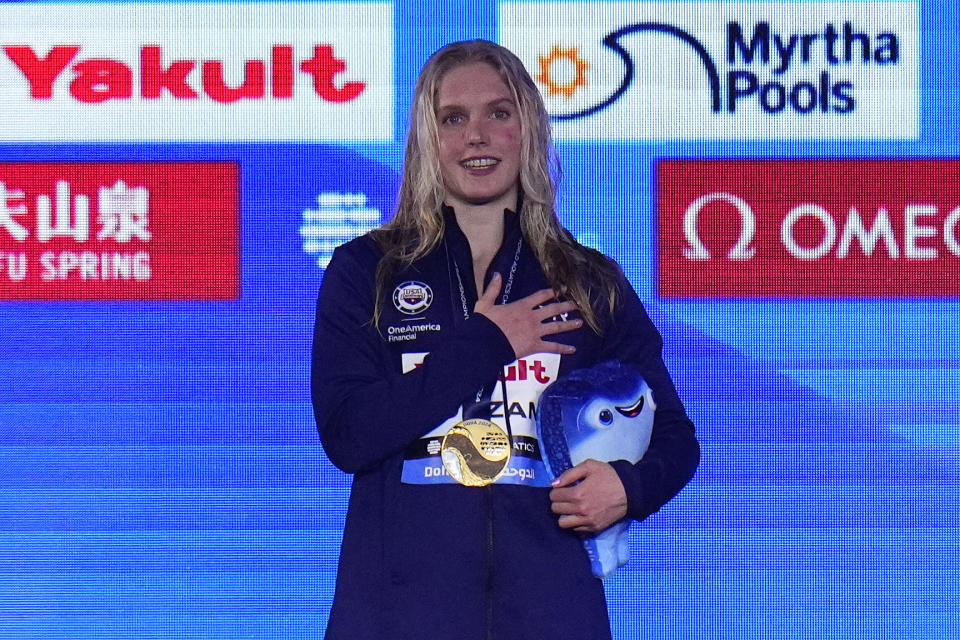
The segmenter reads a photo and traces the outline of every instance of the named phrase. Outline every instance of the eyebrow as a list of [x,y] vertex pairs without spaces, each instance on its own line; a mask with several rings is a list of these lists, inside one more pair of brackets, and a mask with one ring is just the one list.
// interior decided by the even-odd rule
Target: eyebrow
[[[485,104],[486,108],[498,106],[502,103],[506,103],[516,108],[516,102],[510,97],[500,97]],[[455,103],[450,103],[452,104],[441,105],[436,108],[436,112],[459,109],[465,109],[462,105]]]

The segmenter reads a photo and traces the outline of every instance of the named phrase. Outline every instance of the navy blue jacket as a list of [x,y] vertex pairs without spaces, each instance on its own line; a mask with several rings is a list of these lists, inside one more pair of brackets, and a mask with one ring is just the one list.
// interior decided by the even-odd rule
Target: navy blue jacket
[[[443,430],[465,405],[493,420],[507,412],[519,426],[534,407],[495,401],[498,378],[512,362],[512,375],[530,374],[524,385],[613,358],[634,364],[652,388],[657,406],[652,439],[644,458],[635,465],[622,461],[613,462],[628,495],[628,517],[641,521],[662,506],[691,479],[699,460],[699,449],[690,423],[661,358],[662,341],[630,285],[620,274],[618,306],[612,315],[599,304],[604,331],[599,336],[587,326],[549,338],[577,346],[576,354],[556,358],[550,372],[532,355],[522,371],[505,336],[493,322],[472,311],[477,298],[469,245],[448,209],[443,245],[408,268],[394,274],[386,290],[379,327],[373,327],[375,270],[382,253],[368,235],[339,247],[326,270],[319,295],[313,348],[312,395],[320,439],[331,462],[354,476],[340,558],[336,590],[326,637],[333,640],[457,638],[461,640],[607,639],[611,637],[602,583],[593,576],[579,536],[560,528],[550,506],[549,487],[508,482],[473,489],[430,475],[430,431]],[[506,283],[512,270],[511,301],[549,286],[527,243],[516,250],[521,233],[516,214],[507,211],[504,241],[484,280],[498,270]],[[477,391],[486,388],[484,402],[476,403]]]

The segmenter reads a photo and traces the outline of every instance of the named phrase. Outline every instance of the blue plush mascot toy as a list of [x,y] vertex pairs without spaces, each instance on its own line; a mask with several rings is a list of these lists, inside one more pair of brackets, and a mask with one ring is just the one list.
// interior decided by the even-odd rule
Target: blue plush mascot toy
[[[591,458],[600,461],[627,460],[635,464],[641,459],[649,445],[655,409],[654,401],[651,389],[635,369],[617,361],[610,361],[572,372],[548,386],[540,398],[537,414],[537,430],[545,464],[549,473],[555,478],[571,467]],[[584,538],[584,544],[595,576],[605,578],[629,560],[628,532],[629,520],[621,520],[600,533]]]

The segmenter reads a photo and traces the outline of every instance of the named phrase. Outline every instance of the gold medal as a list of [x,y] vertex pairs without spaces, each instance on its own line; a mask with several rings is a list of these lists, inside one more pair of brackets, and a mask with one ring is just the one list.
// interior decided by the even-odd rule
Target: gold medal
[[486,486],[496,481],[508,466],[511,450],[510,439],[502,429],[491,421],[483,419],[470,419],[458,423],[451,428],[444,437],[441,447],[441,459],[446,470],[456,481],[466,486]]

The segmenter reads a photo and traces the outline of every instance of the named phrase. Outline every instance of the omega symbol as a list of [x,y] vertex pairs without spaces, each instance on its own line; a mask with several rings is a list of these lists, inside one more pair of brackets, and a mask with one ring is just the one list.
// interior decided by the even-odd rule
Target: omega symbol
[[701,241],[697,229],[697,219],[700,212],[706,205],[716,201],[726,202],[734,206],[741,217],[740,235],[736,243],[727,254],[727,259],[735,261],[744,261],[753,257],[756,251],[751,245],[755,233],[756,221],[755,216],[749,204],[741,198],[728,193],[716,192],[701,196],[692,202],[685,210],[683,224],[685,237],[687,244],[683,251],[684,257],[690,260],[702,261],[711,259],[711,254]]

